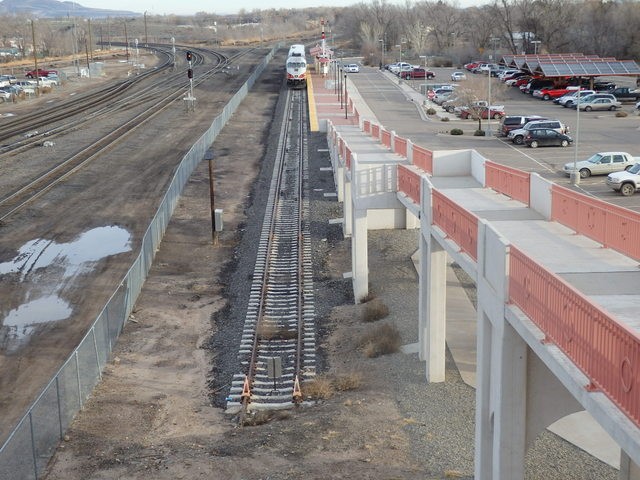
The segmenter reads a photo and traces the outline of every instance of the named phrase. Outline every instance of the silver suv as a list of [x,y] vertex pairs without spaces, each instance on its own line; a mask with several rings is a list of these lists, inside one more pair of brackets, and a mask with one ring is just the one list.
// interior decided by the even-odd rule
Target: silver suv
[[524,144],[524,139],[529,131],[534,129],[541,128],[552,129],[559,133],[564,134],[568,133],[568,127],[558,120],[539,120],[535,121],[531,121],[524,125],[524,128],[512,130],[508,134],[508,139],[518,145]]

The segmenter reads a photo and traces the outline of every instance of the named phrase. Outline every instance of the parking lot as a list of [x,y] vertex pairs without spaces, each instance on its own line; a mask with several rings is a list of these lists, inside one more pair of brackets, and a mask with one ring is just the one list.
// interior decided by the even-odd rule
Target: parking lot
[[[525,115],[535,114],[552,119],[558,119],[569,127],[569,134],[574,140],[574,144],[568,147],[541,147],[536,149],[515,145],[503,137],[473,142],[473,147],[489,159],[527,171],[537,172],[544,177],[566,186],[570,186],[569,179],[561,171],[564,163],[587,159],[594,153],[606,151],[624,151],[640,158],[640,143],[637,138],[640,133],[640,117],[634,109],[634,104],[624,104],[622,110],[629,114],[625,117],[616,117],[616,112],[582,112],[557,105],[550,101],[544,101],[522,93],[516,88],[504,86],[498,79],[491,78],[491,105],[504,105],[507,115]],[[605,183],[606,176],[594,176],[586,179],[580,179],[580,184],[576,187],[585,193],[593,195],[611,202],[640,212],[640,193],[626,198],[608,188]],[[477,125],[477,121],[460,119],[450,115],[447,128],[461,127],[465,131],[465,135],[472,135]],[[447,68],[433,68],[438,83],[449,81],[453,72],[461,69]],[[602,80],[612,81],[619,86],[635,86],[635,78],[625,77],[602,77]],[[467,72],[467,82],[484,82],[489,90],[487,76]],[[490,126],[494,136],[499,129],[501,121],[491,120],[490,125],[483,119],[483,130]],[[470,143],[471,139],[461,140],[456,139],[455,143],[461,148]],[[419,88],[416,82],[413,87]],[[440,107],[435,108],[441,113]],[[464,80],[457,83],[463,84]]]

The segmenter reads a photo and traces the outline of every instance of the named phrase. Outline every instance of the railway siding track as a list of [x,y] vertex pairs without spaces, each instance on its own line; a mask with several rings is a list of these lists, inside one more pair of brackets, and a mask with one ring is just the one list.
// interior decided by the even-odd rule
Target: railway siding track
[[306,91],[287,91],[287,106],[281,130],[265,216],[259,242],[248,306],[238,357],[243,372],[234,375],[227,403],[228,411],[289,408],[302,401],[300,383],[314,376],[316,372],[315,315],[309,219],[308,180],[306,138],[307,130],[306,107]]

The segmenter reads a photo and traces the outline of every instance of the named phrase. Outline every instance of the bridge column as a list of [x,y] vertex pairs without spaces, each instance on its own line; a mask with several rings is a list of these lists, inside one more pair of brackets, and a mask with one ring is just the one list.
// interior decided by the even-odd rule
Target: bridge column
[[343,203],[343,215],[344,219],[343,224],[343,235],[347,238],[352,235],[353,227],[353,204],[354,200],[352,197],[352,193],[351,182],[346,178],[346,174],[347,170],[344,168],[345,176],[342,177],[343,181],[344,200]]
[[368,234],[367,209],[361,209],[354,206],[353,213],[353,228],[351,245],[352,269],[352,280],[355,302],[359,303],[361,298],[368,294]]
[[446,347],[445,343],[446,331],[446,264],[447,254],[440,244],[427,231],[421,231],[420,250],[419,303],[420,345],[420,358],[426,361],[426,378],[428,382],[445,382]]
[[621,450],[619,480],[640,480],[640,467],[636,464],[633,461],[624,450]]
[[504,314],[504,307],[507,296],[508,250],[506,242],[486,222],[480,222],[478,234],[478,354],[476,402],[476,428],[475,479],[480,480],[520,480],[524,478],[524,460],[526,440],[527,344],[506,320]]

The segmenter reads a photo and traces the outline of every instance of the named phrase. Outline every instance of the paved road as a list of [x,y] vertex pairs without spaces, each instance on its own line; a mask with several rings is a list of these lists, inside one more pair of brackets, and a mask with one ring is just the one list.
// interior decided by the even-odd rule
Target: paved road
[[[564,186],[570,186],[568,178],[559,172],[565,163],[585,159],[599,151],[626,151],[635,156],[640,156],[637,137],[640,133],[640,117],[633,110],[633,105],[625,105],[623,110],[630,113],[626,118],[617,118],[613,112],[580,112],[579,119],[576,110],[566,108],[522,94],[517,89],[503,86],[497,79],[492,79],[492,103],[504,104],[508,114],[537,114],[551,118],[556,118],[567,124],[577,144],[568,148],[552,147],[533,149],[523,146],[516,146],[499,137],[483,138],[470,136],[478,124],[472,120],[462,120],[456,117],[445,123],[438,116],[424,117],[418,113],[418,105],[423,97],[410,94],[412,87],[419,88],[419,82],[405,81],[400,85],[398,79],[388,73],[384,75],[378,68],[361,67],[360,73],[349,75],[361,95],[385,127],[417,143],[433,150],[467,148],[473,148],[491,160],[523,170],[537,173]],[[604,182],[604,175],[581,180],[578,190],[627,208],[640,212],[640,195],[625,198],[609,189]],[[437,82],[448,81],[453,69],[435,69]],[[457,138],[447,134],[448,130],[454,127],[462,128],[466,135]],[[470,74],[468,82],[488,82],[487,77]],[[500,122],[491,120],[491,129],[495,132]],[[619,79],[618,83],[629,82],[625,79]],[[483,128],[487,129],[487,122],[483,120]]]

